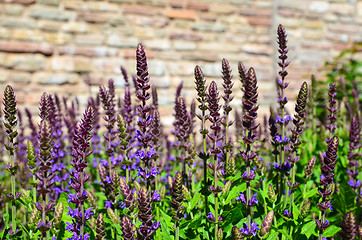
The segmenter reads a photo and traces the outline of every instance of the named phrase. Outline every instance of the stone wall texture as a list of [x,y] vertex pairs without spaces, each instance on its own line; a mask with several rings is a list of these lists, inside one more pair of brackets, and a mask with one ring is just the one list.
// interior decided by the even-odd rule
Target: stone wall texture
[[[308,80],[310,76],[323,66],[325,60],[330,59],[355,41],[362,41],[362,0],[323,0],[319,1],[303,0],[131,0],[100,0],[96,1],[74,0],[0,0],[0,89],[4,89],[7,84],[11,84],[16,91],[18,102],[35,110],[43,91],[69,96],[78,95],[80,102],[85,103],[89,92],[95,94],[98,90],[97,84],[105,84],[110,77],[116,81],[118,94],[122,93],[123,80],[120,70],[120,65],[125,66],[130,75],[135,73],[135,48],[140,41],[144,44],[149,61],[149,67],[152,81],[159,89],[160,112],[170,121],[176,86],[183,80],[184,86],[183,94],[191,101],[191,96],[195,96],[193,72],[196,64],[201,66],[208,80],[216,80],[221,84],[221,58],[228,59],[233,69],[236,95],[234,105],[239,106],[241,97],[237,75],[237,61],[243,61],[246,67],[254,66],[259,80],[261,110],[267,111],[269,105],[275,103],[275,78],[278,71],[276,45],[276,29],[279,22],[286,27],[289,38],[289,57],[291,61],[288,78],[290,85],[287,96],[293,98],[303,80]],[[85,83],[88,78],[94,86],[90,87]]]

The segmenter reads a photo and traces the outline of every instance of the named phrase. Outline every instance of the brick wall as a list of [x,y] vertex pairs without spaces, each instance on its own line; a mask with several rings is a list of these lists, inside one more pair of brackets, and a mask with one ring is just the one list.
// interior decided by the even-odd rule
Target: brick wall
[[[352,0],[326,0],[322,1],[290,0],[273,1],[269,0],[117,0],[100,1],[62,0],[0,0],[0,89],[4,89],[5,85],[11,83],[16,91],[19,103],[35,109],[43,91],[65,95],[78,95],[81,102],[85,102],[89,91],[96,94],[98,87],[94,86],[89,89],[85,81],[88,75],[93,84],[105,83],[109,78],[113,78],[119,87],[117,91],[122,92],[123,80],[121,76],[119,66],[124,65],[130,74],[135,74],[135,46],[142,41],[147,51],[152,82],[159,88],[159,97],[161,114],[170,117],[166,118],[170,123],[175,86],[184,81],[184,96],[194,96],[193,71],[195,64],[200,65],[209,80],[214,79],[220,82],[221,58],[227,58],[231,64],[236,82],[235,91],[239,93],[237,75],[237,62],[241,60],[247,67],[254,66],[259,80],[260,102],[264,110],[268,109],[268,105],[275,102],[274,80],[277,71],[275,43],[276,39],[276,27],[280,22],[286,27],[289,36],[290,58],[292,62],[289,68],[290,96],[294,96],[302,80],[306,80],[323,65],[324,61],[334,56],[341,50],[350,46],[352,41],[362,41],[362,1]],[[236,105],[240,103],[240,94],[233,100]]]

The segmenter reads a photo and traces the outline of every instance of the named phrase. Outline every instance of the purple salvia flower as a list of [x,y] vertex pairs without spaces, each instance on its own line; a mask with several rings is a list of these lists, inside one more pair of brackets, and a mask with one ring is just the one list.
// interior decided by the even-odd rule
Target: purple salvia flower
[[355,214],[352,212],[354,211],[348,211],[343,218],[340,234],[342,237],[342,239],[350,240],[355,239],[355,238],[357,235],[357,220]]
[[[327,108],[330,113],[330,114],[328,117],[329,120],[329,124],[326,125],[326,127],[329,131],[330,132],[330,136],[333,136],[336,127],[334,124],[336,120],[335,112],[337,111],[337,108],[336,104],[337,102],[335,98],[337,93],[337,90],[335,86],[335,83],[330,83],[329,87],[329,91],[328,94],[330,99],[329,101],[329,105]],[[325,140],[328,142],[329,140],[330,139]]]
[[317,188],[319,192],[322,197],[322,201],[317,205],[321,209],[322,215],[321,220],[317,219],[316,220],[317,225],[321,231],[319,232],[320,238],[323,234],[323,230],[329,226],[329,221],[325,219],[325,212],[331,205],[330,201],[325,199],[332,194],[332,192],[329,187],[333,183],[333,179],[336,162],[337,156],[338,146],[339,142],[338,137],[334,136],[328,143],[328,147],[325,155],[321,159],[321,170],[322,174],[320,180],[321,187]]
[[139,210],[138,217],[141,222],[141,223],[140,227],[136,230],[138,230],[139,237],[143,239],[152,239],[152,237],[155,231],[154,227],[154,216],[151,215],[152,211],[152,206],[153,202],[150,196],[150,194],[145,186],[142,186],[139,192],[138,193],[138,206]]
[[72,156],[71,164],[75,170],[70,172],[71,178],[70,186],[75,190],[76,194],[74,194],[71,200],[75,205],[74,209],[69,208],[68,216],[69,215],[73,217],[72,223],[68,223],[67,230],[74,233],[72,238],[77,238],[86,239],[88,235],[84,230],[86,221],[93,215],[92,208],[85,209],[84,203],[88,197],[88,194],[84,187],[85,182],[89,179],[89,175],[85,173],[85,169],[88,164],[85,158],[90,155],[92,151],[89,150],[90,144],[90,140],[92,136],[92,132],[94,119],[94,112],[92,107],[88,107],[86,110],[80,123],[77,124],[74,131],[73,141]]

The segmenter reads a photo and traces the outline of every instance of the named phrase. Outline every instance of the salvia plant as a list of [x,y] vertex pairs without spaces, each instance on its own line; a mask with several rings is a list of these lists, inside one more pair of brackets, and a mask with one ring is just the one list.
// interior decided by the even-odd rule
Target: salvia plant
[[[41,95],[37,121],[28,109],[18,109],[13,88],[9,85],[4,90],[0,129],[1,154],[0,169],[0,239],[85,240],[123,239],[128,240],[143,239],[184,240],[188,239],[219,240],[264,239],[270,240],[309,239],[362,239],[362,204],[361,109],[358,77],[340,96],[340,88],[346,85],[343,74],[337,82],[327,82],[324,87],[324,117],[320,117],[321,96],[314,76],[310,84],[303,82],[295,99],[288,99],[288,67],[291,63],[288,59],[287,30],[280,24],[277,29],[278,57],[276,63],[280,68],[276,81],[277,107],[271,106],[269,115],[258,114],[259,87],[257,70],[238,62],[236,78],[232,74],[232,69],[227,59],[222,59],[220,66],[220,79],[206,79],[200,66],[194,68],[194,80],[197,97],[191,101],[184,96],[182,82],[175,91],[174,121],[170,133],[163,125],[159,109],[157,88],[151,85],[146,52],[141,43],[136,48],[136,76],[129,76],[125,68],[121,67],[124,83],[124,95],[119,94],[111,78],[106,86],[100,85],[97,95],[90,95],[86,106],[81,106],[76,98],[68,98],[46,93]],[[241,89],[234,88],[234,83],[239,81]]]

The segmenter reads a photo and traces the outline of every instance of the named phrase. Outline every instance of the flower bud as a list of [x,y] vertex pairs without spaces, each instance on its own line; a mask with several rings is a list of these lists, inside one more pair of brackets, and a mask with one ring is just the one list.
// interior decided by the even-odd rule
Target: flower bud
[[119,219],[118,218],[115,214],[115,213],[111,208],[107,208],[107,214],[108,216],[111,220],[113,224],[117,224],[119,223]]
[[222,240],[223,238],[223,232],[221,228],[219,228],[217,234],[217,236],[218,240]]
[[225,183],[224,188],[222,190],[222,194],[228,195],[227,194],[229,193],[231,185],[231,181],[229,179],[229,181]]
[[309,213],[311,207],[311,203],[312,202],[308,201],[303,204],[300,212],[303,217],[306,217]]
[[275,202],[276,200],[276,194],[274,189],[272,185],[273,184],[269,184],[268,189],[268,197],[271,202]]

